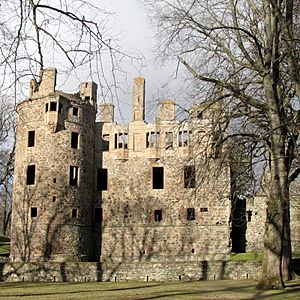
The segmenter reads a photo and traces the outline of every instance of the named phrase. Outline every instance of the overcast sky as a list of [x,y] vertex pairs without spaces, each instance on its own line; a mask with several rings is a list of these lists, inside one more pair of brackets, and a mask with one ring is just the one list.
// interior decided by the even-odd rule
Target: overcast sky
[[[145,57],[147,65],[141,71],[133,68],[133,69],[128,68],[130,89],[129,90],[131,93],[132,85],[132,79],[137,76],[143,76],[146,80],[146,111],[149,120],[154,117],[153,104],[155,99],[160,98],[172,98],[172,87],[168,88],[162,88],[169,78],[175,69],[175,65],[162,68],[154,59],[155,58],[154,49],[155,45],[154,32],[147,17],[147,13],[140,5],[141,1],[137,0],[102,0],[97,3],[98,5],[115,14],[112,20],[113,30],[117,33],[121,33],[119,35],[121,46],[123,46],[125,51],[136,52],[134,51],[142,52]],[[124,112],[124,118],[128,121],[131,117],[131,94],[123,95],[124,99],[122,99],[123,104],[121,108]]]

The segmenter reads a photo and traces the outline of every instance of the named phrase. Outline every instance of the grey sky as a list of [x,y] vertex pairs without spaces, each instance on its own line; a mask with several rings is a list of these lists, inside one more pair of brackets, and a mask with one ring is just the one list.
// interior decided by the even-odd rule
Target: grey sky
[[[155,99],[160,98],[170,97],[170,90],[162,89],[162,87],[168,80],[175,68],[175,66],[167,67],[160,67],[158,63],[154,61],[154,47],[156,42],[154,38],[154,32],[147,17],[147,13],[141,6],[139,0],[103,0],[96,3],[108,11],[115,13],[112,21],[113,31],[116,33],[120,33],[119,36],[121,46],[124,47],[124,51],[128,51],[133,52],[137,51],[143,53],[147,63],[146,67],[140,70],[128,66],[127,70],[128,74],[129,92],[127,95],[122,95],[123,99],[122,98],[121,108],[124,113],[123,117],[127,122],[131,117],[131,89],[132,79],[137,76],[144,76],[146,80],[146,113],[150,118],[154,118],[154,105]],[[117,118],[119,118],[118,113],[117,114]]]

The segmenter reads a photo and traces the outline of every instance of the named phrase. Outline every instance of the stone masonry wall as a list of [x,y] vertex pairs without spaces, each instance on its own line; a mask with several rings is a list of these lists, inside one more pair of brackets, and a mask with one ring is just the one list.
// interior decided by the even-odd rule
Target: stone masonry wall
[[[98,192],[99,205],[102,209],[101,262],[109,261],[118,262],[143,260],[160,262],[165,261],[181,261],[187,259],[191,261],[197,261],[205,259],[220,259],[226,257],[231,250],[230,239],[230,182],[229,169],[225,162],[221,167],[222,159],[211,155],[207,138],[204,138],[209,128],[209,119],[202,119],[200,125],[198,121],[181,124],[173,120],[169,113],[166,120],[160,118],[156,123],[148,124],[143,121],[134,121],[126,125],[120,125],[113,123],[100,123],[96,132],[96,168],[107,170],[107,189]],[[195,187],[185,187],[184,170],[187,165],[195,168]],[[163,167],[163,188],[153,188],[153,168]],[[187,208],[194,209],[194,220],[187,220]],[[109,142],[109,149],[102,151],[104,138]],[[162,214],[160,221],[155,220],[155,214],[159,210]],[[174,102],[168,102],[168,106],[174,106]]]
[[[19,116],[16,137],[17,142],[14,181],[14,193],[11,237],[11,261],[44,261],[89,260],[93,255],[92,233],[93,215],[93,188],[94,130],[95,110],[90,96],[81,98],[76,95],[68,95],[60,92],[56,92],[42,97],[33,93],[32,98],[26,100],[18,105],[17,109]],[[76,147],[71,147],[72,133],[78,134],[78,142]],[[70,186],[70,179],[73,175],[77,186]],[[34,170],[28,176],[28,166],[34,166]],[[78,170],[71,175],[71,166]],[[33,182],[27,182],[30,177]],[[34,135],[29,137],[31,131]]]
[[184,262],[159,262],[117,263],[90,263],[86,262],[48,263],[5,263],[7,264],[0,263],[0,281],[71,281],[75,282],[96,281],[123,281],[128,280],[151,281],[208,280],[231,279],[251,279],[259,277],[261,268],[260,263],[254,262],[220,261],[207,261],[191,262],[188,261]]

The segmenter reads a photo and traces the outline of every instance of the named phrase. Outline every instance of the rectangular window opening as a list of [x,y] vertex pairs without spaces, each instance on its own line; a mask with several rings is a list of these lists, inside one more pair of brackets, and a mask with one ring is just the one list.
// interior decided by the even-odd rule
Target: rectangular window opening
[[56,196],[52,196],[52,201],[53,203],[56,202]]
[[78,209],[77,208],[73,208],[71,213],[71,217],[73,218],[77,218],[78,216]]
[[125,149],[128,149],[128,133],[117,133],[119,134],[115,134],[115,149],[123,149],[121,148]]
[[159,141],[160,133],[158,132],[147,132],[146,135],[146,146],[147,148],[152,147],[158,147],[159,145]]
[[206,207],[202,207],[201,209],[200,207],[200,212],[208,212],[208,208]]
[[28,147],[34,147],[35,143],[35,131],[28,131]]
[[187,208],[187,219],[188,221],[192,221],[195,220],[195,208]]
[[26,180],[27,185],[34,185],[35,183],[35,165],[29,165],[27,168],[27,182]]
[[162,167],[153,167],[152,176],[153,189],[163,189],[164,187],[164,168]]
[[78,149],[79,143],[79,133],[73,132],[71,134],[71,148],[76,149]]
[[250,222],[252,221],[252,211],[248,211],[246,212],[247,214],[247,221]]
[[77,107],[73,107],[73,116],[78,116],[79,112],[79,108]]
[[78,179],[79,171],[79,167],[74,166],[70,166],[70,175],[69,182],[70,186],[78,186]]
[[195,188],[195,167],[194,165],[192,166],[184,166],[184,188]]
[[155,210],[154,213],[154,218],[155,222],[161,222],[162,220],[162,210]]
[[37,207],[31,207],[31,218],[36,218],[37,216]]
[[190,143],[191,131],[183,130],[184,131],[179,131],[178,140],[178,146],[181,147],[185,147],[189,145]]
[[97,190],[100,191],[107,190],[108,186],[108,173],[107,169],[98,169],[97,174]]
[[95,208],[95,223],[99,224],[102,223],[103,217],[103,212],[102,208]]
[[57,109],[57,102],[52,102],[51,100],[50,105],[50,111],[56,111]]

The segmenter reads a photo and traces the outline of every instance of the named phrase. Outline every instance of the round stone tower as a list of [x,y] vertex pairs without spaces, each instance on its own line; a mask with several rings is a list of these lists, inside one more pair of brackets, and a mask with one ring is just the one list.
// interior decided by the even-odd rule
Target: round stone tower
[[96,95],[97,85],[93,83],[82,83],[78,94],[68,94],[55,90],[56,74],[56,69],[48,69],[43,71],[40,84],[33,80],[30,86],[30,97],[17,106],[17,110],[19,117],[16,134],[16,144],[13,209],[11,235],[11,261],[87,261],[93,257],[92,243],[93,233],[93,197],[94,129],[96,110]]

